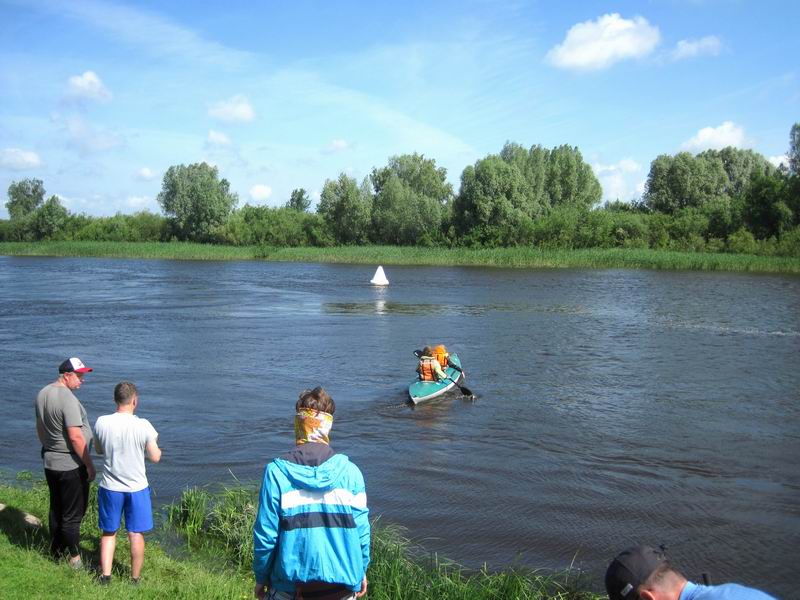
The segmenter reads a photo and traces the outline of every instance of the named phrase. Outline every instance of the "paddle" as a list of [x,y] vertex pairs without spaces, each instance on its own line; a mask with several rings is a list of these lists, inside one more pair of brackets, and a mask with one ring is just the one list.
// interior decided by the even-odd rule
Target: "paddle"
[[[463,396],[475,397],[474,393],[467,387],[460,384],[455,380],[449,377],[445,378],[454,383],[459,389]],[[452,367],[459,372],[463,374],[463,370],[458,366],[451,362],[448,366]],[[422,354],[421,350],[414,350],[413,353],[417,358],[421,358]]]

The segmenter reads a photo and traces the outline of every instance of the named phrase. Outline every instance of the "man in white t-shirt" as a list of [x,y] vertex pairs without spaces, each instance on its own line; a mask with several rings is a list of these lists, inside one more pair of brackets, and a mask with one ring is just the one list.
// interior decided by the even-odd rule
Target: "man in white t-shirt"
[[112,566],[116,544],[116,533],[119,528],[123,511],[131,549],[131,579],[138,584],[144,559],[144,532],[151,530],[153,526],[150,492],[145,470],[145,456],[154,463],[160,462],[161,451],[157,443],[158,434],[148,420],[137,417],[134,413],[138,405],[137,387],[131,382],[121,382],[114,388],[114,398],[117,408],[115,413],[98,417],[95,426],[95,440],[97,453],[105,456],[103,474],[98,479],[98,501],[99,527],[102,532],[100,547],[102,573],[99,583],[104,584],[110,583]]

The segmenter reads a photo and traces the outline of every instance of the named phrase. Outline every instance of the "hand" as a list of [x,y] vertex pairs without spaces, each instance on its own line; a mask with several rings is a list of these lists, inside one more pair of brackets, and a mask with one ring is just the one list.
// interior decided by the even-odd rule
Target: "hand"
[[266,593],[266,588],[265,584],[259,584],[257,583],[254,588],[253,594],[255,598],[260,600],[264,600]]
[[91,482],[95,479],[96,475],[96,471],[94,465],[91,463],[86,465],[87,467],[88,481]]
[[366,575],[365,575],[362,580],[361,587],[360,591],[356,593],[356,598],[360,598],[366,594],[367,590],[368,583]]

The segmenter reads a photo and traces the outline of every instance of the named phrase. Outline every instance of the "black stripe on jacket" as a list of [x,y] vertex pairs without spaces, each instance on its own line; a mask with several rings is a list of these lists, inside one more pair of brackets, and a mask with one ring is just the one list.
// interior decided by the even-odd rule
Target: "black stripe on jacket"
[[350,529],[357,528],[352,514],[335,512],[331,513],[321,512],[307,512],[281,518],[280,525],[280,530],[289,530],[305,528],[325,527],[330,528],[346,528]]

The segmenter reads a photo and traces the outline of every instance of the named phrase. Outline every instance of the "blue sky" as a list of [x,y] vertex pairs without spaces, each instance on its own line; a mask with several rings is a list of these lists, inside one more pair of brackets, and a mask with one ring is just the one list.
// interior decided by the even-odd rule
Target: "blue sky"
[[415,2],[230,1],[223,3],[0,0],[0,188],[25,177],[36,177],[72,211],[100,215],[159,209],[156,200],[164,171],[171,165],[206,161],[216,165],[243,203],[283,205],[293,188],[304,187],[316,198],[325,181],[345,172],[359,180],[393,155],[418,151],[446,168],[456,191],[463,168],[512,141],[528,146],[577,145],[602,182],[605,199],[630,199],[640,194],[651,161],[659,154],[732,145],[753,149],[778,162],[787,149],[789,130],[800,117],[800,2],[725,0],[648,0],[624,2],[491,1]]

